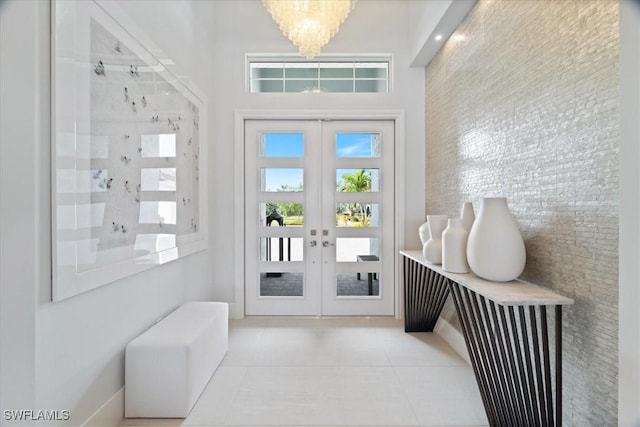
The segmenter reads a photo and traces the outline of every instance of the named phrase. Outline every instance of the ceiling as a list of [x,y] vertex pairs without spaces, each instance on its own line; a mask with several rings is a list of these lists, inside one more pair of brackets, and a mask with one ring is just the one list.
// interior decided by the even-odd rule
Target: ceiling
[[[387,42],[406,45],[409,63],[413,67],[424,67],[439,50],[478,0],[358,0],[356,6],[335,36],[322,51],[327,53],[338,52],[354,52],[354,48],[361,52],[388,51]],[[256,52],[265,50],[284,53],[295,50],[281,33],[259,0],[218,0],[214,2],[215,7],[215,30],[219,43],[253,45]],[[437,34],[443,36],[438,42],[434,39]],[[256,37],[258,31],[260,36]]]

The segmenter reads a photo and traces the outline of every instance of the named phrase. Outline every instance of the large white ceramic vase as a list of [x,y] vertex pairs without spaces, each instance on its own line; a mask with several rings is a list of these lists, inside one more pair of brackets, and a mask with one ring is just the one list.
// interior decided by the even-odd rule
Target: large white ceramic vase
[[514,280],[523,272],[526,261],[526,253],[524,243],[519,229],[508,208],[506,198],[484,198],[478,215],[474,222],[469,235],[467,247],[467,257],[470,268],[478,276],[488,280],[502,282]]
[[427,261],[433,264],[440,265],[442,262],[442,234],[446,227],[448,218],[446,215],[427,215],[427,219],[430,235],[430,239],[423,245],[423,255]]

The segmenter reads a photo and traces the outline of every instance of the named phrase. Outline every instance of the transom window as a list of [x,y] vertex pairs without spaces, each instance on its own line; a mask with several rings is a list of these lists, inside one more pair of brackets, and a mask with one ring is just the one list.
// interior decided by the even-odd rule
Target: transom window
[[389,91],[389,60],[381,61],[326,61],[313,62],[296,60],[286,61],[253,61],[249,60],[249,84],[250,92],[257,93],[302,93],[325,92],[350,93],[380,93]]

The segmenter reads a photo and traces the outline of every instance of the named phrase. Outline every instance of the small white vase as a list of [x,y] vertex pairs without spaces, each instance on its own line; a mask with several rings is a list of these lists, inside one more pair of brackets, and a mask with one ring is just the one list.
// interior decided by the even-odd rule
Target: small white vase
[[488,280],[502,282],[514,280],[523,272],[526,261],[526,253],[524,243],[518,227],[510,212],[505,198],[484,198],[478,216],[474,222],[469,237],[467,247],[467,257],[470,268],[478,276]]
[[464,227],[461,219],[448,219],[448,225],[442,235],[442,267],[444,271],[455,273],[468,273],[469,271],[466,254],[468,234]]
[[442,234],[447,224],[447,215],[428,215],[427,219],[429,226],[430,238],[423,247],[423,255],[428,262],[438,265],[442,263]]
[[421,244],[424,248],[425,243],[429,240],[430,236],[428,228],[428,221],[425,221],[419,228],[419,230],[418,230],[421,243]]
[[475,219],[475,215],[472,202],[465,202],[461,210],[461,215],[462,225],[469,234]]

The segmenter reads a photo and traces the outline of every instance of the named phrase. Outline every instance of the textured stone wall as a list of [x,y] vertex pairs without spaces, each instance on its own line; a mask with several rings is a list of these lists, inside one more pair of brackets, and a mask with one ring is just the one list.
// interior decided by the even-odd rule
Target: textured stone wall
[[[618,1],[601,0],[480,0],[445,46],[426,68],[426,213],[457,215],[464,201],[473,201],[477,214],[482,196],[505,196],[526,242],[527,264],[523,278],[573,298],[577,304],[564,310],[563,327],[564,349],[564,416],[566,425],[581,426],[617,425],[618,328],[617,323],[618,266],[619,108],[618,49]],[[455,311],[449,302],[444,315],[456,327]]]

